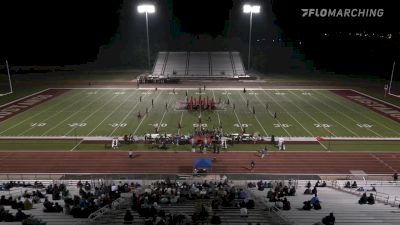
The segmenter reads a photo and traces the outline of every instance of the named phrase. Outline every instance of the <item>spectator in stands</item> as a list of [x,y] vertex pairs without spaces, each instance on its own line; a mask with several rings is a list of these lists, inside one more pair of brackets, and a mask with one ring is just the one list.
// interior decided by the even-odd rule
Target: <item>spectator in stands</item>
[[15,216],[15,221],[21,221],[29,217],[29,215],[27,215],[24,213],[23,213],[21,209],[18,209],[18,210]]
[[357,184],[355,180],[351,186],[351,188],[357,188]]
[[27,197],[24,202],[24,210],[31,210],[33,206],[29,199]]
[[204,205],[202,205],[201,208],[201,210],[199,214],[200,219],[203,221],[207,219],[209,215]]
[[221,224],[221,220],[219,216],[216,215],[216,213],[215,211],[210,221],[210,223],[214,225],[218,225]]
[[311,202],[310,201],[306,201],[302,203],[304,204],[302,209],[305,210],[311,210],[312,206]]
[[291,208],[290,202],[288,201],[286,197],[285,197],[282,202],[283,204],[283,205],[282,209],[285,210],[290,210]]
[[398,173],[397,172],[393,174],[393,179],[394,181],[398,181]]
[[248,211],[246,207],[241,207],[240,210],[240,216],[243,217],[248,217]]
[[311,195],[312,193],[311,189],[310,188],[306,188],[308,189],[305,189],[304,194],[307,195]]
[[318,191],[317,192],[317,188],[315,185],[311,192],[311,194],[316,195]]
[[126,210],[126,212],[124,216],[124,224],[132,224],[134,218],[130,211],[131,210]]
[[8,199],[7,200],[3,194],[0,199],[0,205],[10,205],[11,203]]
[[314,196],[310,201],[314,209],[318,210],[321,209],[320,201],[318,196],[316,193]]
[[335,217],[334,217],[333,213],[330,213],[330,214],[322,219],[322,223],[325,225],[334,225],[335,221]]
[[69,204],[65,204],[64,209],[65,216],[66,215],[70,215],[71,211],[71,206]]
[[288,196],[295,196],[296,191],[295,186],[291,186],[290,190],[289,191]]
[[375,199],[372,193],[371,192],[367,199],[368,204],[373,205],[371,204],[375,204]]
[[366,193],[363,193],[361,197],[358,202],[360,203],[358,204],[366,204],[367,202],[367,197]]
[[348,180],[345,184],[344,188],[351,188],[350,180],[349,182]]

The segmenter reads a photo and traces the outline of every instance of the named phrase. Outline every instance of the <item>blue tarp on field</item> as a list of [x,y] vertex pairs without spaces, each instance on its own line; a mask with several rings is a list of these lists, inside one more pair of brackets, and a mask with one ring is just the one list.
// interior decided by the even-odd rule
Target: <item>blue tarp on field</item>
[[212,163],[211,159],[203,158],[196,158],[194,162],[194,163],[193,167],[197,169],[209,169],[207,170],[211,169]]

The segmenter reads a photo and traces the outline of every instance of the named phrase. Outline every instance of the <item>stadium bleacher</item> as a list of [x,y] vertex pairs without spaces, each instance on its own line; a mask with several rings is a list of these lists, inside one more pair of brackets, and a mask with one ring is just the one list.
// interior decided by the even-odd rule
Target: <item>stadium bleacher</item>
[[153,68],[152,77],[166,77],[171,78],[175,77],[192,79],[195,78],[202,78],[204,77],[213,79],[224,78],[243,78],[248,77],[244,68],[242,60],[239,52],[220,51],[222,52],[159,52]]
[[[400,210],[397,204],[394,208],[391,204],[385,204],[379,200],[373,205],[362,205],[358,204],[359,196],[354,194],[341,191],[328,186],[329,187],[318,188],[318,195],[321,201],[322,210],[317,210],[311,209],[310,211],[302,210],[303,202],[311,199],[312,195],[304,195],[303,193],[305,189],[305,182],[300,182],[297,188],[296,195],[287,197],[291,204],[292,209],[287,211],[283,210],[279,210],[279,214],[286,218],[293,224],[299,225],[314,224],[318,222],[321,222],[322,218],[333,212],[336,219],[335,224],[357,225],[366,224],[376,224],[389,225],[400,224]],[[269,189],[266,189],[262,191],[257,190],[257,188],[252,188],[248,190],[254,194],[257,198],[265,203],[269,207],[274,207],[276,203],[269,202],[266,196]],[[393,189],[399,189],[395,186],[392,186]],[[312,187],[316,181],[312,181]],[[390,189],[390,187],[386,187],[386,191]]]

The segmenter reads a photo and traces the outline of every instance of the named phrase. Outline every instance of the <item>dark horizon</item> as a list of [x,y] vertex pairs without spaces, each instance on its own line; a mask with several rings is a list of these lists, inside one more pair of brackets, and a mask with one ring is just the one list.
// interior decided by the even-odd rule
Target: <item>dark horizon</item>
[[[238,50],[246,59],[249,27],[249,14],[242,14],[242,4],[250,2],[261,4],[261,13],[253,16],[252,49],[253,67],[265,72],[307,70],[320,70],[340,73],[371,74],[386,77],[390,71],[390,66],[398,56],[400,31],[396,24],[400,20],[400,16],[396,11],[395,2],[386,0],[377,2],[335,0],[322,2],[313,0],[301,1],[275,0],[255,1],[234,0],[204,1],[172,0],[151,0],[156,6],[156,13],[149,16],[150,46],[153,60],[157,51],[204,50]],[[4,24],[0,48],[0,58],[9,60],[12,65],[65,65],[84,64],[94,62],[100,64],[114,66],[128,66],[134,68],[142,68],[146,66],[146,37],[144,16],[137,13],[136,6],[143,1],[131,0],[93,1],[60,1],[55,2],[7,1],[0,3],[4,12],[0,17]],[[319,18],[315,17],[305,18],[301,16],[303,8],[367,8],[372,9],[381,8],[385,11],[383,17],[363,18]]]

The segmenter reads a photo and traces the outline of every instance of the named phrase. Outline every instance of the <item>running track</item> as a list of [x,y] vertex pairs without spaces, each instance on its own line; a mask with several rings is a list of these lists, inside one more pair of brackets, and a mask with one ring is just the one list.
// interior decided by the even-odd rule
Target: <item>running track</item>
[[[312,174],[349,174],[351,170],[362,170],[369,174],[393,174],[393,172],[400,170],[400,153],[346,153],[324,152],[269,152],[267,156],[261,159],[256,153],[232,152],[217,154],[210,153],[206,154],[183,152],[176,153],[172,152],[137,152],[133,159],[128,158],[127,152],[0,152],[0,173],[133,173],[174,174],[191,173],[194,159],[200,157],[205,157],[210,158],[217,157],[216,162],[213,162],[212,173],[226,174],[233,173],[286,173],[295,174],[299,173]],[[253,172],[250,171],[249,166],[251,160],[255,160],[255,168]]]

